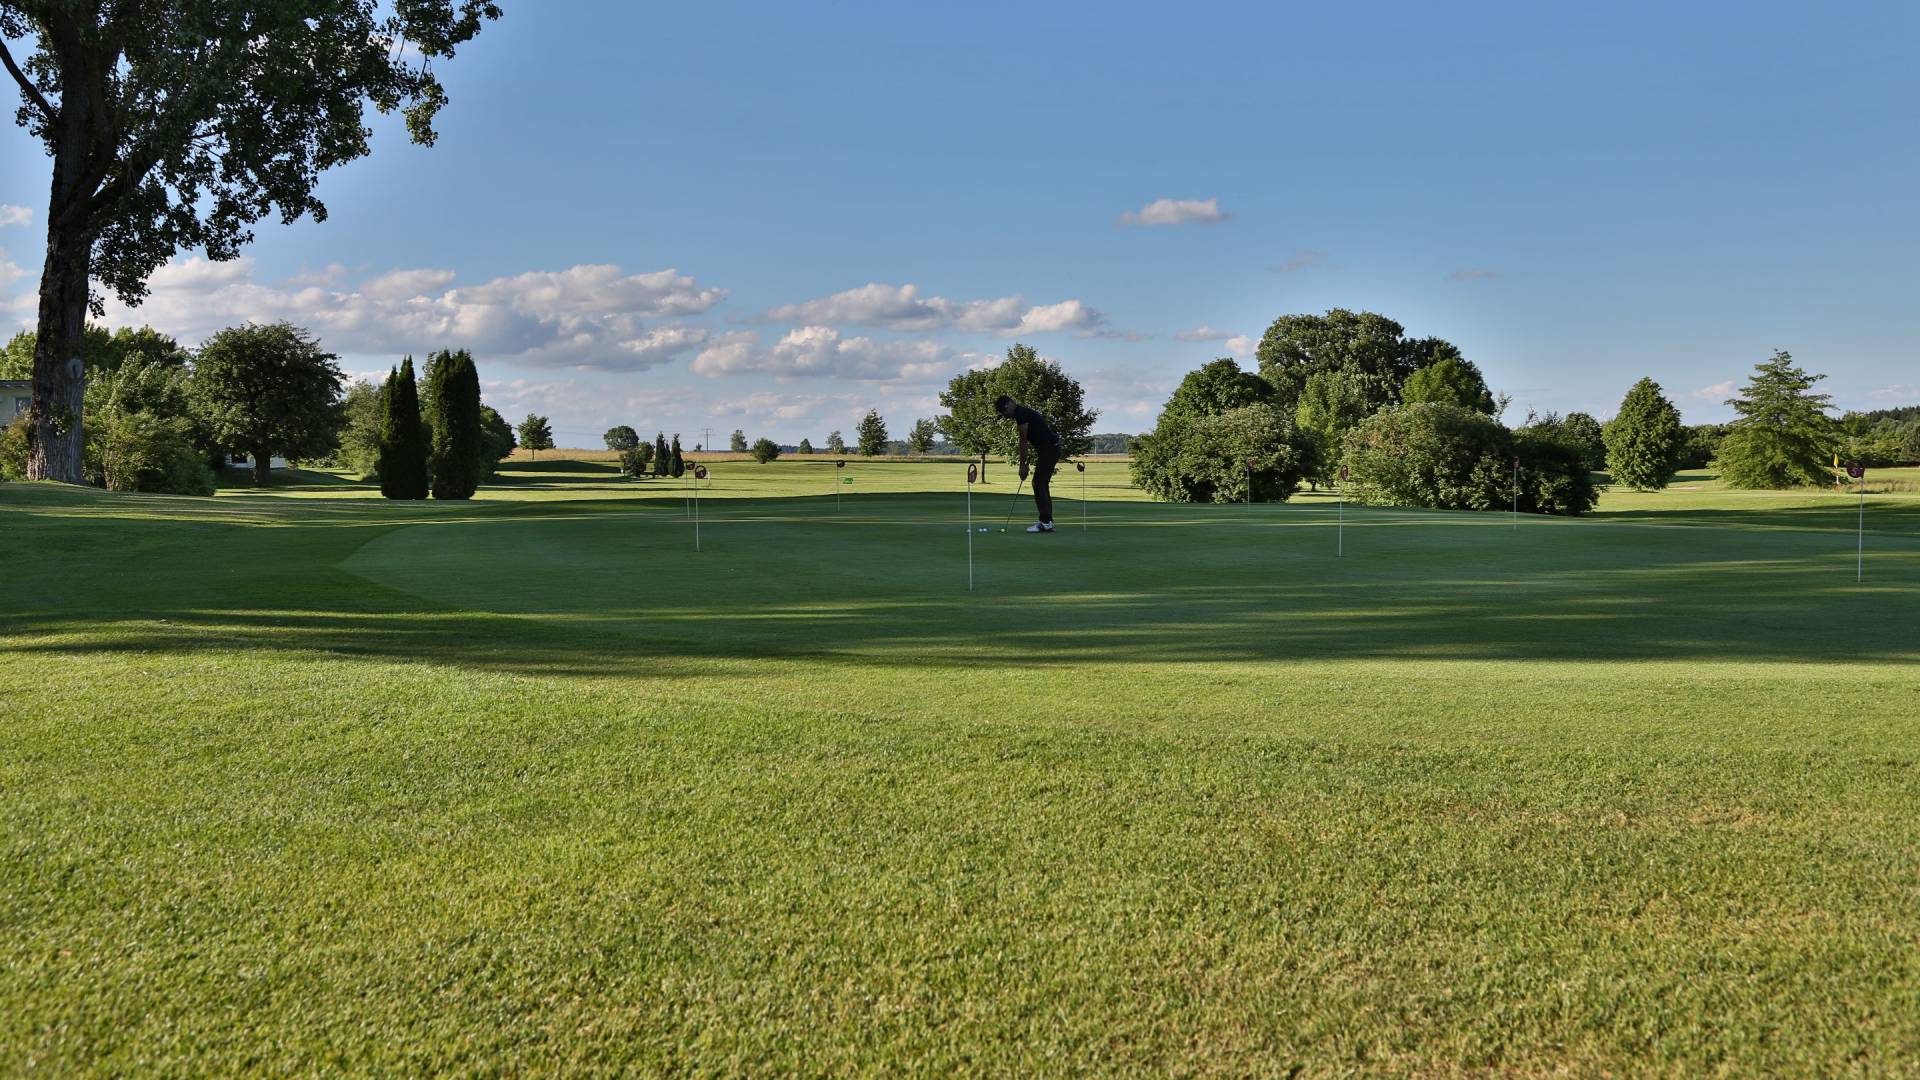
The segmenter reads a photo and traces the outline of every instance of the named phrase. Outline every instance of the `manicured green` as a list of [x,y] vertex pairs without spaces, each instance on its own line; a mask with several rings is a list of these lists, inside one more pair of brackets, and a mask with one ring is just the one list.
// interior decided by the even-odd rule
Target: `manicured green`
[[976,534],[963,533],[964,463],[716,462],[700,497],[702,552],[694,553],[688,478],[627,480],[612,463],[514,459],[469,502],[394,502],[334,476],[203,500],[0,483],[0,532],[8,544],[0,624],[0,1074],[659,1073],[678,1075],[1894,1075],[1920,1064],[1920,511],[1911,473],[1872,477],[1866,582],[1854,584],[1854,496],[1832,491],[1730,494],[1700,474],[1653,494],[1610,493],[1582,519],[1345,507],[1344,558],[1335,558],[1337,503],[1323,491],[1254,507],[1156,505],[1127,487],[1125,462],[1093,462],[1084,532],[1079,472],[1058,477],[1055,536],[999,532],[1014,484],[975,488]]

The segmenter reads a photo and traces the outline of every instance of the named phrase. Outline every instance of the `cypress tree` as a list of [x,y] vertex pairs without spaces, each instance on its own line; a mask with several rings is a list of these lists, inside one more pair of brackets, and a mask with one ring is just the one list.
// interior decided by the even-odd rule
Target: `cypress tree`
[[683,458],[678,433],[672,438],[671,451],[671,462],[670,475],[675,478],[681,477],[685,470],[685,464]]
[[1604,435],[1607,452],[1607,467],[1613,481],[1640,490],[1658,490],[1664,488],[1678,465],[1683,444],[1680,414],[1653,380],[1644,377],[1629,390],[1614,420],[1605,427]]
[[664,433],[656,433],[655,450],[652,461],[653,471],[656,477],[666,477],[671,471],[672,461]]
[[427,447],[422,424],[418,394],[412,362],[408,356],[398,368],[391,371],[382,395],[383,414],[380,434],[379,465],[382,494],[389,499],[424,499],[428,496]]
[[431,435],[431,486],[434,499],[469,500],[476,491],[484,465],[482,458],[480,389],[476,368],[468,351],[452,352],[443,351],[430,357],[427,384],[430,407],[436,419]]

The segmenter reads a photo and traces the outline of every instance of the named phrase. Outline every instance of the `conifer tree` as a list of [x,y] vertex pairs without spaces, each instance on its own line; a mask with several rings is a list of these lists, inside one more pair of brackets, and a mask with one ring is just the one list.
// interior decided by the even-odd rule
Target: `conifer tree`
[[675,478],[681,477],[685,471],[685,466],[679,436],[676,432],[671,443],[671,460],[670,475]]
[[482,424],[479,379],[471,355],[463,349],[458,352],[443,351],[430,357],[427,380],[427,394],[435,421],[432,427],[430,459],[432,496],[436,499],[464,500],[473,497],[484,467],[482,447]]
[[422,424],[418,393],[412,361],[408,356],[399,367],[391,371],[382,393],[383,416],[380,435],[379,466],[382,494],[389,499],[426,499],[428,494],[428,450]]
[[1777,351],[1771,359],[1756,366],[1756,371],[1740,397],[1728,401],[1739,416],[1728,428],[1717,459],[1723,481],[1735,488],[1776,488],[1825,484],[1831,477],[1828,466],[1835,441],[1834,423],[1826,412],[1830,396],[1811,392],[1813,385],[1824,378],[1793,366],[1790,352]]
[[1665,487],[1678,465],[1683,444],[1680,413],[1651,378],[1643,378],[1628,391],[1615,418],[1606,427],[1607,467],[1613,481],[1640,490],[1658,490]]
[[654,445],[654,454],[652,460],[653,473],[658,477],[665,477],[671,473],[672,465],[672,459],[664,433],[657,433]]

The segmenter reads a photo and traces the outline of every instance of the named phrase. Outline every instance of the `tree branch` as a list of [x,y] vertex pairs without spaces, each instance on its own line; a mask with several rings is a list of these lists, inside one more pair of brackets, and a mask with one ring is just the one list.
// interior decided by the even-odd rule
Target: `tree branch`
[[58,122],[58,112],[47,100],[16,63],[7,47],[4,39],[0,37],[0,59],[21,88],[23,95],[40,110],[45,121],[51,126]]

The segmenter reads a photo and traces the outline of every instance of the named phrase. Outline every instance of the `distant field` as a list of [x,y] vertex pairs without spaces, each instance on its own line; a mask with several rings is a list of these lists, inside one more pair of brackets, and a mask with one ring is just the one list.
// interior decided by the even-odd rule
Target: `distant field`
[[1058,478],[1058,535],[1020,535],[1031,507],[996,463],[967,533],[963,461],[718,461],[700,494],[698,554],[686,481],[625,479],[608,460],[517,459],[471,504],[395,504],[329,473],[204,500],[0,484],[0,821],[0,1073],[638,1072],[683,1074],[1902,1075],[1920,1071],[1920,505],[1908,469],[1866,500],[1866,581],[1857,585],[1853,493],[1730,493],[1704,472],[1659,493],[1611,492],[1582,520],[1354,508],[1315,492],[1283,505],[1174,507],[1144,501],[1115,460]]

